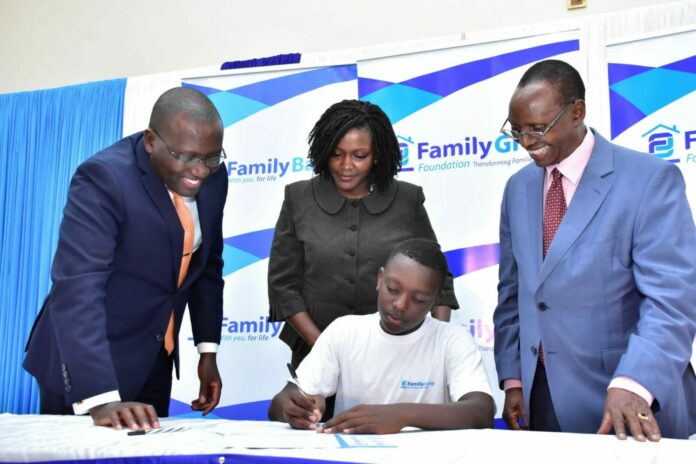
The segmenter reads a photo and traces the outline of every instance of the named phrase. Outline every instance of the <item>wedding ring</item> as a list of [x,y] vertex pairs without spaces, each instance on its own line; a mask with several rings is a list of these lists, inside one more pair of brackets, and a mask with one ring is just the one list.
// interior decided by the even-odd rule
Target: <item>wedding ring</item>
[[641,411],[641,413],[637,413],[637,415],[638,419],[642,422],[647,422],[649,421],[649,417],[646,413],[642,413]]

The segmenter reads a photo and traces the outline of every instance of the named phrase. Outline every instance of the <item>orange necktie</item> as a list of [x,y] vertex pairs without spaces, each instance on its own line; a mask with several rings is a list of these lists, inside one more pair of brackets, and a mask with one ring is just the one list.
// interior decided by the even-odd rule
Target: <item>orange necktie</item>
[[[180,286],[186,276],[192,254],[194,241],[194,226],[192,214],[181,196],[172,192],[172,199],[184,231],[183,254],[180,266],[178,281],[177,286]],[[175,342],[175,330],[174,315],[172,310],[170,317],[164,340],[164,346],[169,355],[174,350]]]

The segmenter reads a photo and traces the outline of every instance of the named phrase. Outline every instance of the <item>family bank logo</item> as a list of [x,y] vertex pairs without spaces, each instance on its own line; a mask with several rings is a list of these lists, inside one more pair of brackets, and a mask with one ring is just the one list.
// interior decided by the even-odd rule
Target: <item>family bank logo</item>
[[[195,89],[203,93],[213,102],[219,113],[225,129],[256,115],[274,109],[283,111],[279,105],[333,85],[357,81],[357,64],[351,64],[286,71],[271,71],[258,73],[258,81],[247,82],[248,77],[236,75],[225,75],[212,78],[196,78],[184,80],[181,86]],[[284,156],[269,156],[265,161],[253,155],[254,162],[242,162],[239,156],[234,156],[234,150],[230,148],[227,152],[232,156],[226,164],[230,184],[278,181],[289,174],[312,171],[305,157],[298,157],[291,154]],[[276,119],[281,123],[295,115],[287,114],[279,114]]]
[[245,163],[232,159],[226,163],[228,178],[230,184],[241,184],[250,183],[271,182],[279,180],[290,174],[311,172],[312,168],[309,159],[297,156],[285,158],[271,157],[264,162],[256,163]]
[[223,316],[221,331],[221,342],[262,342],[269,341],[277,337],[282,327],[283,322],[271,322],[268,316],[261,316],[256,320],[235,320]]
[[[261,316],[257,319],[242,320],[234,319],[224,316],[221,325],[221,342],[240,343],[249,343],[269,342],[277,338],[283,326],[283,322],[274,322],[270,321],[268,316]],[[188,337],[189,340],[193,340],[193,337]]]
[[[416,171],[421,172],[442,171],[458,169],[496,167],[527,163],[531,160],[517,142],[503,135],[498,136],[495,140],[482,138],[475,136],[466,136],[459,140],[447,143],[434,143],[430,141],[418,141],[409,136],[397,135],[402,157],[402,172]],[[524,156],[516,157],[517,153]]]
[[[653,155],[670,162],[675,163],[682,162],[679,156],[674,157],[676,151],[680,151],[682,147],[686,151],[696,149],[696,130],[681,132],[676,125],[671,126],[659,124],[654,127],[640,136],[647,141],[648,152]],[[685,156],[685,162],[696,163],[696,153],[687,153]]]

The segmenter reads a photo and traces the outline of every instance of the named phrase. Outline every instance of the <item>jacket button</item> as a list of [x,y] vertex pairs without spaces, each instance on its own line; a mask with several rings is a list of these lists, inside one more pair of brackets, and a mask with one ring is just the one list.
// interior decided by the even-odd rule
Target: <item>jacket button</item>
[[544,310],[548,309],[548,305],[546,303],[542,302],[538,303],[538,309],[541,311],[546,311]]
[[346,280],[351,284],[353,284],[355,281],[356,280],[352,277],[348,277]]
[[61,366],[62,371],[65,372],[67,371],[67,367],[65,363],[62,363]]
[[354,250],[350,250],[347,252],[349,256],[353,257],[355,256],[355,252]]
[[72,389],[70,385],[66,385],[65,387],[65,391],[68,393],[71,392],[71,388]]
[[531,349],[532,354],[535,356],[537,355],[537,348],[534,346],[532,346]]
[[349,229],[352,231],[356,231],[358,230],[358,226],[354,224],[349,227]]
[[162,342],[164,339],[163,335],[159,334],[157,334],[156,337],[155,337],[158,342]]

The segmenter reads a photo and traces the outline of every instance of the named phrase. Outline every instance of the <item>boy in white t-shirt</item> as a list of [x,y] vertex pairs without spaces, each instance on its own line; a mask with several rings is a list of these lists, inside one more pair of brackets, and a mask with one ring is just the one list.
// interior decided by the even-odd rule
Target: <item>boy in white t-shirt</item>
[[[378,314],[340,317],[327,327],[297,370],[297,380],[291,380],[273,399],[269,408],[269,419],[288,423],[295,429],[312,429],[328,433],[395,433],[408,426],[431,429],[492,428],[495,407],[477,346],[464,327],[441,322],[429,316],[431,309],[439,303],[442,287],[447,271],[446,260],[437,243],[424,239],[412,239],[398,244],[377,276]],[[336,395],[335,416],[323,425],[317,425],[323,414],[326,396]]]

